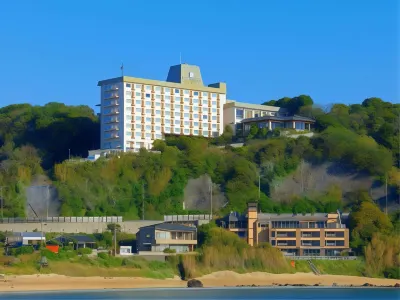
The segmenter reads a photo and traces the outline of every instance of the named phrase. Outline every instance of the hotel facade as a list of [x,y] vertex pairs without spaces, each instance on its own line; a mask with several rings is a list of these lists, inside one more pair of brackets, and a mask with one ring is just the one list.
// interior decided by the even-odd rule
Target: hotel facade
[[223,108],[226,101],[226,84],[221,82],[204,86],[199,67],[185,64],[170,67],[166,82],[125,76],[98,82],[101,89],[101,149],[119,149],[123,151],[136,151],[142,148],[151,149],[154,140],[161,139],[168,134],[216,137],[223,133]]
[[106,153],[122,151],[137,151],[141,148],[151,149],[154,141],[160,139],[164,139],[165,135],[178,135],[216,137],[222,134],[226,125],[231,126],[235,134],[245,137],[254,123],[260,128],[267,128],[271,130],[278,128],[290,128],[298,130],[310,130],[314,120],[302,117],[290,116],[284,108],[237,102],[238,101],[227,100],[227,88],[225,83],[221,82],[204,85],[199,67],[194,65],[182,64],[170,67],[166,81],[161,81],[124,76],[97,82],[101,89],[100,117],[101,123],[101,149],[89,151],[89,159],[94,160]]

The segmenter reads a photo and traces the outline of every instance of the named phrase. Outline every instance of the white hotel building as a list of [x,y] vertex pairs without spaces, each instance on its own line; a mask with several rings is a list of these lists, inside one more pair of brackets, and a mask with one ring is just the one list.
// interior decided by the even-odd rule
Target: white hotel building
[[224,128],[223,123],[223,108],[226,101],[226,83],[217,83],[204,86],[199,67],[185,64],[170,67],[166,81],[161,81],[130,77],[125,76],[102,81],[97,84],[101,87],[101,150],[112,149],[122,151],[136,151],[142,148],[151,149],[154,140],[162,139],[169,134],[214,137],[222,134]]

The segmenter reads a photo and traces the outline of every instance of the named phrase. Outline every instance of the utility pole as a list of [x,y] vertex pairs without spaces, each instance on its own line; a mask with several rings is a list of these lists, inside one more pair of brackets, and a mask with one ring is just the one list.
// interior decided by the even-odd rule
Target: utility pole
[[116,235],[116,227],[117,227],[115,223],[114,225],[114,256],[116,256],[117,252],[116,253],[117,245],[116,247],[117,242]]
[[70,161],[71,157],[70,149],[68,149],[69,151],[69,159]]
[[7,188],[7,186],[0,186],[0,192],[1,208],[1,216],[2,220],[4,218],[3,211],[4,205],[3,190],[5,188]]
[[385,179],[385,199],[386,203],[385,204],[385,210],[387,216],[388,213],[388,179],[387,174],[386,172]]
[[144,198],[144,182],[142,185],[142,220],[146,219],[145,218],[144,213],[145,213],[144,200],[145,196]]
[[261,183],[261,176],[259,172],[258,177],[258,199],[260,202],[260,197]]
[[210,191],[210,217],[212,221],[213,215],[213,206],[212,191],[212,180],[210,176],[210,187],[209,185]]
[[48,184],[47,189],[47,194],[46,209],[46,219],[48,219],[49,215],[49,205],[50,191],[50,187]]

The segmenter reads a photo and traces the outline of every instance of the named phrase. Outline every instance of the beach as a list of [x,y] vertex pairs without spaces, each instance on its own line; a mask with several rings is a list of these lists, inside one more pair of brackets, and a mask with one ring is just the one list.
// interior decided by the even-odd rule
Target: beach
[[[71,277],[53,274],[41,275],[6,275],[0,281],[0,292],[13,291],[27,291],[84,290],[113,289],[152,288],[181,288],[187,286],[187,282],[182,280],[178,277],[167,279],[156,279],[132,277]],[[366,283],[378,286],[392,286],[397,283],[400,283],[400,280],[337,275],[322,275],[318,276],[311,273],[281,274],[274,274],[259,272],[240,274],[230,271],[216,272],[196,278],[202,282],[205,287],[222,287],[245,286],[257,285],[258,286],[287,285],[301,284],[310,285],[331,286],[335,283],[339,286],[360,286]]]

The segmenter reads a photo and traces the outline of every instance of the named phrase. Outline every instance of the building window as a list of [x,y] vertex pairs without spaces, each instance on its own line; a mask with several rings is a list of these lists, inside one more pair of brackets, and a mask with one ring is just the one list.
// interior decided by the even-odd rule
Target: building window
[[142,85],[140,84],[135,84],[135,88],[140,89],[142,88]]
[[131,84],[128,83],[127,82],[126,87],[131,88]]
[[184,121],[184,125],[187,126],[191,125],[190,124],[190,122],[188,121]]
[[196,99],[192,99],[192,103],[194,104],[198,104],[199,102],[198,101],[200,100]]
[[296,121],[295,124],[295,128],[298,130],[304,130],[305,128],[305,124],[304,122],[300,122]]
[[159,102],[157,102],[156,105],[157,107],[161,107],[161,103]]
[[198,114],[194,114],[193,117],[197,119],[198,117],[199,119],[199,115]]
[[165,124],[170,124],[170,120],[168,119],[166,119],[165,122]]
[[141,100],[136,100],[136,104],[139,105],[141,105]]
[[161,119],[160,118],[156,118],[155,121],[155,122],[160,123],[161,121]]
[[190,106],[185,105],[184,108],[185,111],[189,111],[190,110]]
[[141,132],[136,132],[135,136],[136,134],[136,137],[141,137]]
[[196,136],[197,134],[198,136],[199,132],[198,130],[194,130],[193,132]]
[[145,129],[147,130],[151,130],[151,125],[146,125]]
[[217,96],[217,94],[216,93],[212,93],[211,96],[212,98],[216,98]]
[[147,117],[146,120],[146,122],[150,123],[151,122],[151,118],[149,117]]
[[[189,91],[187,90],[182,91],[184,92],[184,95],[189,95]],[[187,97],[187,99],[188,99],[188,98]]]
[[187,134],[191,133],[190,132],[190,130],[188,129],[184,129],[184,133]]
[[136,112],[139,113],[141,113],[142,109],[141,111],[141,108],[136,108]]
[[161,95],[158,95],[158,94],[154,97],[158,100],[162,99],[161,98]]
[[212,126],[213,129],[216,129],[217,127],[216,123],[215,125],[214,123]]
[[202,133],[203,136],[208,136],[208,131],[203,131],[203,135]]
[[184,117],[187,118],[189,118],[189,113],[184,113]]
[[145,94],[146,98],[150,98],[150,94],[148,93]]
[[199,108],[198,107],[193,107],[193,111],[197,111],[195,112],[199,111]]
[[136,124],[135,128],[137,129],[141,129],[141,124]]
[[136,116],[136,121],[141,121],[141,116]]
[[146,138],[151,138],[151,133],[146,133]]
[[193,122],[194,126],[197,126],[195,127],[199,126],[199,122],[194,122],[194,124]]
[[208,105],[208,100],[204,100],[202,101],[203,105]]
[[241,119],[243,119],[244,115],[244,110],[242,109],[236,109],[236,118]]
[[207,115],[203,115],[203,120],[207,120],[208,118],[208,116]]
[[175,102],[179,102],[180,104],[181,100],[181,97],[177,97],[176,95],[175,100]]
[[146,101],[146,106],[151,106],[151,101]]
[[175,89],[175,94],[179,94],[180,92],[180,90],[179,89]]
[[170,102],[171,97],[169,96],[164,96],[164,101],[166,102]]
[[204,97],[208,97],[208,92],[203,92],[202,95]]
[[161,129],[161,127],[160,126],[156,126],[155,129],[156,131],[160,131]]
[[136,97],[141,97],[141,93],[139,92],[137,92],[135,93]]
[[212,120],[214,121],[218,119],[217,118],[216,116],[212,116]]
[[181,109],[181,105],[177,104],[176,103],[175,108],[176,110],[180,110]]
[[170,116],[170,112],[169,111],[165,111],[165,116]]
[[156,139],[162,139],[162,135],[160,134],[156,134]]
[[217,102],[216,101],[212,101],[212,106],[215,106],[213,107],[217,106]]
[[216,108],[212,108],[212,112],[215,113],[217,112],[217,109]]
[[151,86],[147,85],[145,87],[146,92],[147,91],[151,91]]
[[180,118],[180,113],[179,112],[175,112],[175,116]]
[[175,120],[175,125],[180,125],[180,120]]
[[181,132],[180,128],[175,128],[174,131],[176,133],[180,133]]
[[155,91],[161,91],[161,87],[159,86],[157,86],[153,89],[155,89]]
[[199,92],[195,91],[193,92],[193,96],[198,96],[199,94]]
[[165,108],[170,108],[170,104],[165,104],[165,106],[164,104]]
[[156,114],[159,115],[161,114],[161,111],[160,110],[156,110]]
[[168,133],[170,132],[170,127],[165,127],[165,130],[164,131]]
[[164,87],[164,93],[167,94],[167,93],[170,94],[170,88],[168,88]]

